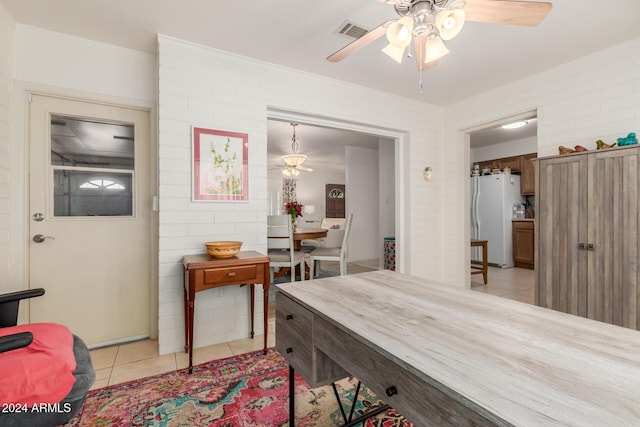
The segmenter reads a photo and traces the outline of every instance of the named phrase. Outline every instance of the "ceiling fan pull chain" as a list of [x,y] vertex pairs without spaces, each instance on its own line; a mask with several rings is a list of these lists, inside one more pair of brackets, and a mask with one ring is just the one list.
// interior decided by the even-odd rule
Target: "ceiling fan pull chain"
[[418,85],[420,93],[422,94],[423,92],[423,73],[422,69],[419,73],[419,81]]

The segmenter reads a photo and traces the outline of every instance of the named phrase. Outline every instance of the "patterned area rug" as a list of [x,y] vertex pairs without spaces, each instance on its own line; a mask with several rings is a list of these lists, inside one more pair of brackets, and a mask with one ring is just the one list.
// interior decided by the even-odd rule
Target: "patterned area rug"
[[[133,381],[89,392],[83,410],[66,426],[150,426],[169,427],[204,426],[227,427],[265,427],[288,426],[288,365],[276,349],[269,349],[267,356],[259,351],[209,362],[194,367],[193,373],[189,375],[186,369]],[[326,427],[343,425],[343,419],[331,386],[312,389],[300,378],[296,376],[296,427]],[[391,409],[366,422],[365,427],[412,427],[411,423],[405,420],[395,411]],[[354,417],[384,403],[363,386],[360,391]],[[357,380],[345,378],[336,384],[346,412],[355,391]]]

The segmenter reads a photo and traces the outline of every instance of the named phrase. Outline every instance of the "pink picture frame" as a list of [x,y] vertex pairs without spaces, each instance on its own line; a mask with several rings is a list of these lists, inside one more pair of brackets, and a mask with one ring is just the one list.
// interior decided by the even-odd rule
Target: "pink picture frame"
[[216,130],[192,126],[192,151],[193,155],[192,174],[193,201],[248,201],[248,134]]

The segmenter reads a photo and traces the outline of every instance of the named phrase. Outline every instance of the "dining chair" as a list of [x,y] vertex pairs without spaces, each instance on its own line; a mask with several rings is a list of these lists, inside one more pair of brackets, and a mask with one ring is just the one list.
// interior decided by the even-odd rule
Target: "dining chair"
[[268,229],[267,240],[268,255],[270,259],[270,273],[271,283],[273,283],[275,268],[290,268],[291,274],[291,282],[294,282],[296,277],[296,266],[300,266],[301,272],[301,280],[305,280],[304,268],[305,254],[302,252],[294,250],[293,232],[290,215],[268,215]]
[[347,265],[346,254],[353,218],[353,214],[350,214],[345,221],[344,234],[340,247],[318,247],[309,253],[310,277],[313,278],[315,274],[314,272],[316,261],[339,261],[340,265],[340,275],[345,275],[347,272]]

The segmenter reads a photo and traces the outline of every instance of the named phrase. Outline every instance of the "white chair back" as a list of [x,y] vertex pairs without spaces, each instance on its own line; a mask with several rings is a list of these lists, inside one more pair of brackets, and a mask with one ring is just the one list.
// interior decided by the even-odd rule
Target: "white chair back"
[[293,229],[292,231],[291,217],[288,215],[270,215],[268,218],[267,239],[268,255],[270,259],[270,269],[271,281],[273,282],[275,268],[290,268],[291,282],[295,281],[296,275],[295,268],[301,264],[301,280],[305,280],[304,261],[304,254],[294,250]]
[[341,253],[340,255],[341,259],[345,260],[346,262],[346,253],[352,225],[353,218],[353,214],[349,214],[345,222],[344,233],[343,242],[342,240],[341,249]]
[[267,239],[268,237],[267,245],[268,249],[288,249],[293,251],[293,235],[290,215],[269,215],[268,220]]

